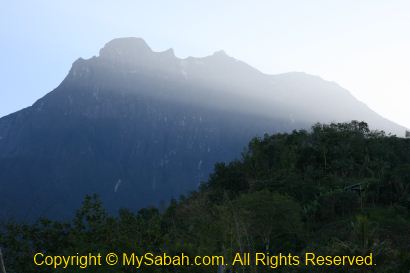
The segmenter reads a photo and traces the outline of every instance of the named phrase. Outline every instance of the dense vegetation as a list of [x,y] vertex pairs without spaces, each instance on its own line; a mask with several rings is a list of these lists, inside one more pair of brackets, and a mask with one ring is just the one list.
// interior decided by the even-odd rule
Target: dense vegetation
[[[284,267],[273,269],[278,272],[351,272],[405,273],[410,269],[410,140],[387,135],[378,131],[370,131],[365,122],[355,122],[325,125],[321,124],[314,125],[311,131],[304,130],[255,138],[249,144],[241,159],[228,164],[218,163],[208,182],[202,184],[199,190],[177,200],[173,200],[164,212],[154,208],[145,208],[136,213],[123,209],[115,216],[108,215],[97,197],[86,197],[83,204],[72,221],[67,223],[41,220],[34,224],[5,224],[1,230],[0,241],[5,257],[6,266],[10,272],[57,272],[51,269],[33,267],[33,253],[40,251],[60,255],[94,252],[135,252],[140,254],[148,252],[175,254],[183,252],[189,255],[223,255],[228,258],[237,252],[247,252],[292,253],[296,255],[311,251],[327,255],[365,255],[372,252],[378,265],[372,268],[346,267],[336,269],[324,268]],[[145,267],[144,272],[263,272],[273,270],[266,267],[228,267],[223,269],[214,267]],[[95,268],[85,271],[104,272],[134,272],[136,268],[124,267]],[[74,268],[63,271],[75,273],[79,270]]]

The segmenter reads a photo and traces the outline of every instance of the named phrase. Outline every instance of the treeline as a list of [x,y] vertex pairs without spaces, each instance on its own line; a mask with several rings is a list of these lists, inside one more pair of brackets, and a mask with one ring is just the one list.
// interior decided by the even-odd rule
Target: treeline
[[[165,212],[154,208],[147,208],[134,212],[124,209],[115,216],[107,214],[97,196],[88,196],[74,218],[69,222],[59,222],[42,219],[33,224],[8,223],[2,226],[0,233],[0,244],[5,255],[5,262],[9,272],[79,272],[78,268],[59,270],[33,267],[33,253],[45,252],[51,255],[74,255],[78,253],[134,252],[140,255],[147,252],[175,255],[183,252],[187,255],[222,255],[229,260],[237,252],[263,252],[302,255],[306,252],[313,252],[324,255],[366,255],[372,252],[377,266],[330,268],[282,267],[276,268],[247,266],[205,267],[146,267],[140,272],[269,272],[355,272],[402,273],[410,271],[410,140],[386,135],[382,131],[370,131],[366,123],[354,121],[350,123],[315,124],[310,131],[301,130],[290,133],[276,134],[253,139],[240,159],[227,164],[219,163],[207,182],[202,184],[199,190],[177,200],[172,200]],[[95,267],[81,271],[92,272],[136,272],[134,267]]]

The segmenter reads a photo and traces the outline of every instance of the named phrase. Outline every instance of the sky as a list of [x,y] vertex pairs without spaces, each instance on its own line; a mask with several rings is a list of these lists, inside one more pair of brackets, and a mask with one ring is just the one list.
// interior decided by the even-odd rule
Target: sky
[[409,0],[345,0],[341,1],[315,0],[310,1],[302,0],[195,0],[151,1],[125,0],[18,0],[12,1],[0,0],[0,81],[0,117],[31,105],[38,99],[55,88],[65,77],[74,61],[79,57],[88,58],[98,54],[99,49],[110,40],[120,37],[142,37],[155,52],[173,48],[177,56],[183,58],[188,56],[201,57],[209,55],[218,50],[224,50],[228,55],[244,61],[267,74],[274,74],[297,71],[319,76],[323,79],[336,82],[381,115],[406,127],[410,128],[410,6]]

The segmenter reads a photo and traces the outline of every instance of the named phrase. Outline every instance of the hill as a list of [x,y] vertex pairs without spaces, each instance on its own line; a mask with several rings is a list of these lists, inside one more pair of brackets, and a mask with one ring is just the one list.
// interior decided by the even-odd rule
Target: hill
[[[109,215],[97,197],[86,197],[82,206],[72,220],[65,222],[42,220],[32,225],[22,225],[10,224],[0,229],[0,245],[6,246],[6,263],[16,272],[36,272],[32,265],[32,254],[40,249],[52,255],[87,253],[91,250],[106,254],[114,250],[139,255],[146,253],[176,255],[182,253],[192,257],[199,255],[222,255],[228,265],[177,267],[146,266],[141,268],[144,272],[269,272],[375,272],[383,273],[408,272],[410,264],[410,140],[385,135],[378,131],[371,131],[364,122],[333,124],[315,124],[310,132],[303,130],[270,135],[253,139],[241,158],[226,164],[217,164],[208,181],[201,186],[199,190],[177,200],[173,200],[168,208],[162,212],[154,208],[145,208],[135,212],[123,208],[116,217]],[[373,266],[304,266],[302,261],[289,267],[274,260],[270,265],[250,266],[232,265],[235,253],[268,253],[272,256],[281,254],[303,257],[306,251],[325,256],[346,255],[373,255]],[[126,267],[91,267],[88,272],[129,272],[136,268]],[[50,268],[42,267],[42,272],[55,272]],[[67,272],[78,272],[75,266],[69,268]]]

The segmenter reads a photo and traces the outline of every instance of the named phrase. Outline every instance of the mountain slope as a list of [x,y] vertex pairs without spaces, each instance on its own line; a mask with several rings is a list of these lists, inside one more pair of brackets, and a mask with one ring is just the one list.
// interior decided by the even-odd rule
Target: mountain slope
[[216,161],[226,161],[238,156],[251,136],[306,127],[315,122],[344,121],[354,119],[367,121],[373,127],[396,133],[404,132],[404,128],[382,118],[337,85],[302,73],[291,73],[273,76],[264,74],[220,51],[209,57],[178,59],[170,49],[164,52],[153,52],[141,38],[124,38],[111,41],[101,50],[99,56],[86,60],[80,59],[75,62],[65,80],[54,90],[29,107],[0,119],[0,184],[3,196],[0,200],[1,217],[13,216],[19,219],[29,219],[39,216],[64,217],[72,213],[72,208],[77,207],[85,194],[97,192],[112,211],[122,207],[136,208],[166,202],[172,197],[196,188],[199,182],[206,179]]

